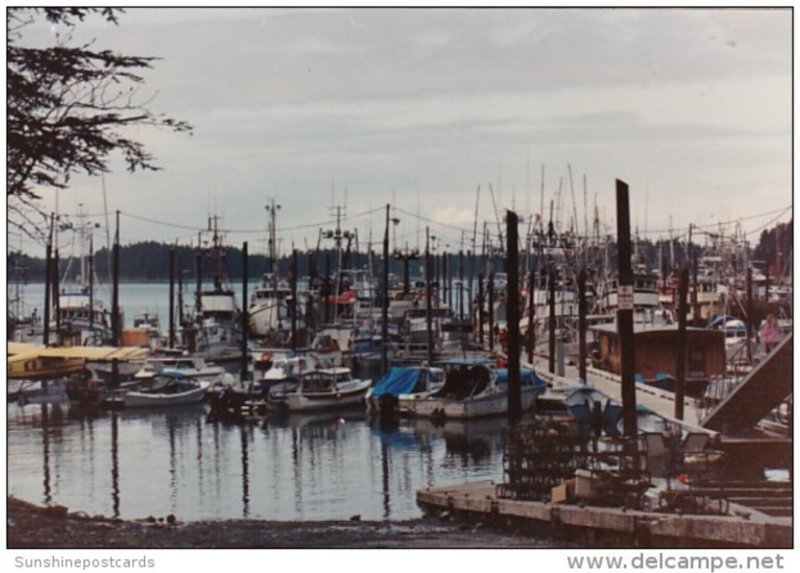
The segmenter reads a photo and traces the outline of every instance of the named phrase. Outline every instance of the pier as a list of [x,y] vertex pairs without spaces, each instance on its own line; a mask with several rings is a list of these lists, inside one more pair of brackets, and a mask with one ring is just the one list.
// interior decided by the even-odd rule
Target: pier
[[621,508],[558,504],[542,502],[504,499],[497,496],[495,482],[479,482],[466,484],[428,488],[417,492],[417,503],[427,513],[447,518],[452,517],[503,527],[532,531],[544,528],[554,534],[568,535],[573,540],[577,537],[589,546],[602,547],[717,547],[792,548],[792,518],[771,516],[748,509],[743,511],[732,505],[731,515],[686,515],[630,510]]

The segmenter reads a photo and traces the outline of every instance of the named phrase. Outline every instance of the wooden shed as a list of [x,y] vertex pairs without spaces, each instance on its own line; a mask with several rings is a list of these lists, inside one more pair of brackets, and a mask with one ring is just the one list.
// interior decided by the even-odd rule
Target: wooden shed
[[[678,357],[678,325],[662,326],[635,325],[634,329],[635,375],[636,381],[673,391],[677,373]],[[687,396],[698,397],[702,395],[711,377],[725,374],[725,354],[724,335],[721,331],[687,327],[686,331],[687,345],[687,354],[685,371],[686,391]],[[621,374],[621,364],[620,341],[616,324],[606,324],[593,327],[598,342],[594,358],[594,366],[617,374]]]

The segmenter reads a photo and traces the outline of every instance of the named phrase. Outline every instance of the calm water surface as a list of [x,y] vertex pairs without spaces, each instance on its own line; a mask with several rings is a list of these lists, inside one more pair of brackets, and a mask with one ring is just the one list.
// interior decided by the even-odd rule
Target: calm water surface
[[[503,420],[448,424],[438,429],[425,420],[386,431],[369,423],[363,409],[331,414],[293,416],[240,426],[207,421],[204,407],[81,415],[67,406],[18,406],[12,403],[8,408],[8,493],[36,503],[59,503],[76,510],[132,518],[173,513],[182,519],[255,517],[269,519],[346,519],[357,513],[364,519],[407,519],[422,515],[415,502],[415,491],[426,486],[491,479],[502,481]],[[146,311],[160,315],[163,330],[168,326],[168,285],[164,283],[125,283],[120,286],[120,300],[128,327],[136,314]],[[43,284],[26,285],[23,292],[27,308],[42,307]],[[187,309],[193,302],[190,292],[185,298]],[[241,284],[234,285],[241,302]]]
[[74,510],[131,518],[174,514],[183,520],[248,517],[287,520],[346,519],[357,513],[364,519],[407,519],[422,515],[415,502],[415,491],[426,486],[490,479],[502,481],[503,437],[504,419],[466,423],[449,422],[438,429],[425,420],[387,430],[370,424],[361,409],[325,415],[297,415],[245,425],[236,425],[207,421],[203,405],[189,408],[99,413],[91,416],[76,413],[67,406],[8,405],[8,492],[31,502],[64,504]]

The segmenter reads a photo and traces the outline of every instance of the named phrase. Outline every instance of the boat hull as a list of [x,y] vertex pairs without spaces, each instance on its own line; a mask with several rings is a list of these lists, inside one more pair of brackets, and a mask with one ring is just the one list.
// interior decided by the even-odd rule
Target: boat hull
[[197,403],[203,401],[206,387],[205,385],[198,385],[197,387],[183,392],[171,394],[154,393],[150,393],[131,391],[124,394],[122,400],[123,404],[126,408],[149,407],[160,407],[184,405]]
[[[419,417],[440,417],[454,419],[467,419],[505,415],[508,411],[508,392],[500,391],[460,400],[437,397],[430,397],[404,401],[403,408],[408,414]],[[537,396],[544,390],[539,387],[522,387],[521,392],[521,405],[523,411],[535,408]]]
[[289,412],[295,412],[338,409],[356,405],[363,403],[367,392],[371,384],[370,380],[362,380],[346,389],[342,388],[337,392],[300,392],[287,394],[282,404]]

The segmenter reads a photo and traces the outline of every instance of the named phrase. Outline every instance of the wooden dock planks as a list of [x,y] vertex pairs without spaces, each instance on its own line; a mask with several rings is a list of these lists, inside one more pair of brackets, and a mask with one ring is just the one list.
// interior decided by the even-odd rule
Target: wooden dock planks
[[[792,546],[792,529],[791,520],[783,518],[728,516],[683,515],[627,510],[617,508],[561,504],[557,505],[542,502],[501,499],[496,497],[494,484],[490,482],[474,483],[427,488],[417,492],[417,503],[426,511],[435,513],[445,511],[453,515],[465,515],[473,519],[500,520],[510,518],[526,521],[531,525],[548,525],[557,529],[568,528],[594,534],[612,534],[619,540],[629,539],[630,546],[641,546],[643,540],[648,540],[653,546],[730,547],[767,547],[788,548]],[[626,546],[625,541],[618,541],[619,546]]]

